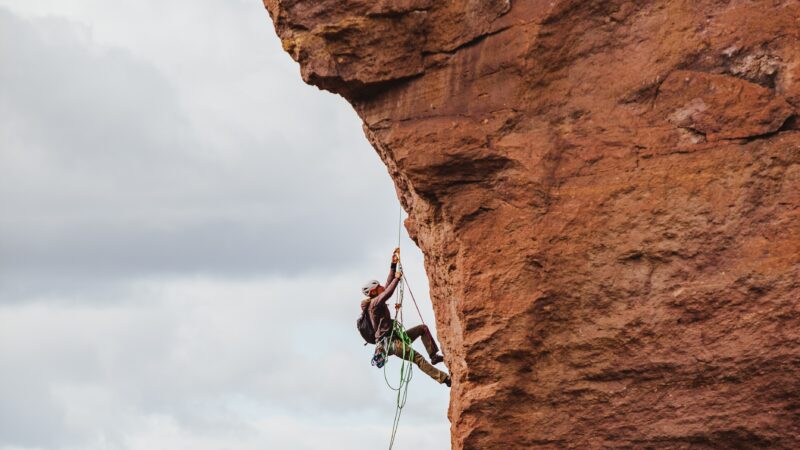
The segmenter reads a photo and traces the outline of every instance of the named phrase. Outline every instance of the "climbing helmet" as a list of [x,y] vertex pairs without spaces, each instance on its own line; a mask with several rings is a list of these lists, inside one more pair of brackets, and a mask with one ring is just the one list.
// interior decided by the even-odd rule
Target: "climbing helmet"
[[362,292],[365,296],[369,297],[370,295],[370,291],[371,291],[375,288],[381,284],[376,280],[370,280],[364,284],[362,288]]

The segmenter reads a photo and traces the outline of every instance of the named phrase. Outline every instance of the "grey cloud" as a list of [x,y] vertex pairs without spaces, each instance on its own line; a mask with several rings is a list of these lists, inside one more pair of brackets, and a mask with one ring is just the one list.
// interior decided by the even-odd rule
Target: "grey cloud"
[[[357,153],[372,152],[362,139],[343,138],[340,117],[349,108],[333,98],[321,108],[308,106],[313,118],[306,133],[283,134],[280,124],[270,123],[216,146],[202,139],[209,130],[197,130],[170,82],[154,68],[125,51],[98,46],[62,21],[24,21],[0,9],[0,43],[4,64],[0,67],[3,143],[0,153],[0,199],[5,213],[0,223],[0,262],[7,286],[24,284],[27,289],[42,288],[41,281],[50,279],[169,272],[202,273],[298,273],[363,261],[364,250],[392,232],[396,213],[390,201],[393,189],[377,159],[367,165]],[[297,111],[290,97],[282,97],[286,104],[255,104],[254,108]],[[349,127],[358,128],[357,120],[349,119]],[[249,115],[261,113],[256,109],[241,112]],[[221,135],[235,135],[222,128]],[[25,283],[32,276],[39,283]]]
[[15,279],[22,283],[28,276],[40,282],[44,279],[104,278],[126,276],[141,276],[151,273],[171,274],[184,273],[239,275],[245,276],[266,273],[289,275],[305,271],[342,270],[341,262],[364,257],[372,241],[361,241],[363,231],[352,227],[352,218],[344,217],[334,208],[329,207],[320,210],[329,214],[325,219],[310,217],[296,221],[282,220],[276,223],[264,223],[217,219],[200,221],[173,228],[120,223],[63,225],[57,229],[34,233],[24,230],[6,230],[0,248],[5,266],[0,278],[4,287],[11,287]]

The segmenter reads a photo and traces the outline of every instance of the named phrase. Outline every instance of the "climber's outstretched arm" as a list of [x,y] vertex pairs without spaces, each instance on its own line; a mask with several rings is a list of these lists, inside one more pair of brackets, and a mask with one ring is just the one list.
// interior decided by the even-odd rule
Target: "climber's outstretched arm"
[[388,282],[384,291],[380,294],[377,297],[373,302],[374,305],[380,305],[385,303],[393,294],[399,282],[399,277],[398,279],[397,274],[393,269],[393,274],[394,278],[389,282]]
[[398,263],[392,262],[390,268],[389,274],[386,281],[384,285],[388,292],[389,286],[389,284],[395,279],[397,264]]

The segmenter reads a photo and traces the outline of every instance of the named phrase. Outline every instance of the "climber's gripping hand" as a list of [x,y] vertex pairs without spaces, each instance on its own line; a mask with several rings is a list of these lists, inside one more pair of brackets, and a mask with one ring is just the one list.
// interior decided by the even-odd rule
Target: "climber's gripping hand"
[[391,260],[393,264],[397,264],[399,262],[400,258],[400,249],[399,247],[395,249],[392,255],[392,259]]
[[395,273],[395,278],[398,279],[402,279],[403,275],[403,274],[402,270],[397,270]]

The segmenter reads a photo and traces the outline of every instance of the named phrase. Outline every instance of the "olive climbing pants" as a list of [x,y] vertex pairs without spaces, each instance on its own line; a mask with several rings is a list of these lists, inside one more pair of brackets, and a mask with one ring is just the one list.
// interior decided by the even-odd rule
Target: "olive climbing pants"
[[[437,369],[422,356],[419,352],[406,348],[404,355],[403,342],[399,339],[393,339],[391,348],[386,353],[394,355],[412,362],[419,367],[420,370],[441,384],[445,382],[450,376],[446,373]],[[412,342],[421,337],[429,357],[438,352],[438,348],[429,329],[426,325],[419,325],[406,330],[406,333]],[[382,351],[382,343],[381,347],[376,350]]]

